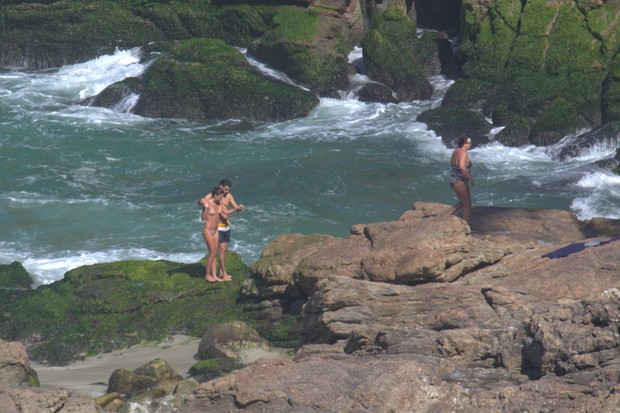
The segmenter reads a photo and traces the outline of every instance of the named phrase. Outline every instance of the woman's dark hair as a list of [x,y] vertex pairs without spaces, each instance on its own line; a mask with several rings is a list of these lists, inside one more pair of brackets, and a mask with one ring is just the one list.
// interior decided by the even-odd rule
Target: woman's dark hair
[[224,191],[221,186],[217,185],[219,186],[214,187],[211,193],[212,197],[214,197],[218,195],[223,195],[224,193]]
[[464,146],[467,141],[467,139],[470,137],[467,135],[463,135],[459,138],[458,143],[458,147],[461,148]]

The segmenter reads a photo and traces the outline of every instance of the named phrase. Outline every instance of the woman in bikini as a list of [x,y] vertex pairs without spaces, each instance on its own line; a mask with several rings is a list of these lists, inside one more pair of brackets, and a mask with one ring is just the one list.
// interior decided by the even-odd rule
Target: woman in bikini
[[203,236],[208,249],[208,256],[206,264],[206,269],[205,280],[209,282],[226,281],[230,281],[230,279],[224,279],[217,277],[216,266],[216,257],[219,240],[218,225],[221,219],[227,219],[228,215],[236,210],[225,209],[221,204],[221,200],[225,194],[220,186],[216,186],[211,192],[211,196],[202,198],[199,202],[202,206],[202,211],[201,218],[205,223],[203,229]]
[[471,148],[472,142],[470,137],[466,135],[459,139],[458,146],[454,151],[451,158],[451,163],[450,185],[456,194],[458,199],[458,203],[454,205],[448,214],[455,215],[462,211],[462,219],[467,222],[471,209],[471,202],[470,187],[473,188],[474,184],[471,174],[471,170],[472,164],[467,152]]

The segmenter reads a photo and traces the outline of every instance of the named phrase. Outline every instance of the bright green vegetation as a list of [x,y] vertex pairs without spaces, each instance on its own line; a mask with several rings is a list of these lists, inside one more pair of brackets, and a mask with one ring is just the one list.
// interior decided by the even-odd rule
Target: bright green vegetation
[[207,283],[204,279],[204,264],[183,264],[167,261],[124,261],[86,266],[67,272],[62,280],[23,293],[18,300],[0,302],[0,337],[5,340],[20,340],[30,346],[30,356],[35,360],[61,365],[82,357],[122,348],[146,341],[157,341],[173,334],[186,334],[200,338],[211,325],[238,320],[244,321],[260,332],[270,331],[271,324],[250,315],[245,309],[247,301],[240,293],[242,283],[249,278],[249,268],[232,252],[227,255],[227,269],[235,281],[227,283]]

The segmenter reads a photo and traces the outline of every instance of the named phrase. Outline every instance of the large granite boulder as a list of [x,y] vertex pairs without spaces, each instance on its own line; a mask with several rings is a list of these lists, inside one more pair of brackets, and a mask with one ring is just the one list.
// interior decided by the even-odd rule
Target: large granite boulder
[[249,350],[258,347],[268,348],[268,344],[257,332],[244,322],[238,321],[228,323],[218,324],[211,327],[204,334],[199,344],[198,351],[198,357],[202,359],[215,358],[229,358],[238,361],[243,361],[244,353]]
[[22,343],[18,342],[7,342],[0,339],[0,387],[5,386],[39,386],[39,381],[36,371],[32,368],[27,354]]
[[373,281],[404,283],[417,283],[435,281],[450,282],[473,270],[493,264],[509,253],[509,249],[492,242],[473,237],[469,233],[470,229],[465,222],[455,216],[430,216],[422,212],[412,211],[400,221],[367,224],[364,231],[372,246],[368,254],[361,260],[362,277]]

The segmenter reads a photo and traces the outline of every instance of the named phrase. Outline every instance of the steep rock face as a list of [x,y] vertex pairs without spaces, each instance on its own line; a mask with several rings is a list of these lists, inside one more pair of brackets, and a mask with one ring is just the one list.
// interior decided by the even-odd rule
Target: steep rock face
[[433,89],[426,77],[423,67],[416,54],[416,45],[419,41],[417,38],[415,26],[399,8],[393,6],[389,8],[380,16],[376,18],[376,22],[371,30],[367,33],[362,42],[364,57],[364,62],[370,77],[390,87],[396,94],[400,100],[409,101],[416,99],[427,99],[431,96]]
[[[469,94],[463,101],[476,102],[475,106],[494,118],[497,112],[505,120],[512,117],[516,119],[502,125],[508,129],[499,139],[508,144],[521,144],[512,137],[509,129],[514,126],[525,132],[529,143],[540,145],[556,143],[564,136],[584,127],[598,126],[603,122],[615,121],[618,102],[614,59],[618,50],[619,12],[616,2],[534,1],[523,2],[517,1],[493,2],[466,0],[462,6],[463,11],[458,58],[465,62],[462,68],[463,79],[456,83],[485,82],[486,87],[480,88],[476,94]],[[473,88],[459,86],[461,97]],[[515,118],[530,120],[528,125]],[[601,108],[601,96],[604,102]]]

